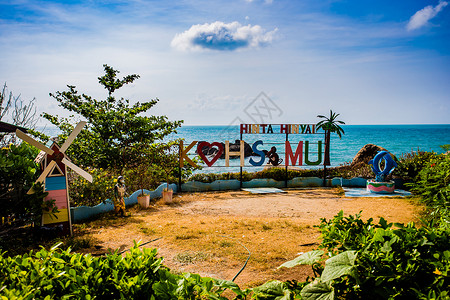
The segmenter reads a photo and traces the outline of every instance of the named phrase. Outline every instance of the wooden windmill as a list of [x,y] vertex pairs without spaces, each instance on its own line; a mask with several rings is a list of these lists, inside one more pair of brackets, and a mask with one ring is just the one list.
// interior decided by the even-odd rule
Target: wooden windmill
[[[92,182],[92,176],[87,172],[78,167],[69,160],[64,153],[87,123],[83,121],[77,124],[77,125],[60,148],[55,142],[49,147],[43,145],[19,130],[16,130],[16,135],[23,140],[41,150],[36,160],[40,162],[43,170],[36,182],[43,183],[44,189],[48,194],[44,200],[48,200],[52,199],[57,200],[55,204],[59,212],[54,216],[45,211],[43,213],[42,224],[46,226],[53,227],[62,225],[64,234],[68,234],[72,235],[72,228],[70,212],[70,207],[66,167],[68,167],[90,182]],[[29,189],[28,194],[34,193],[32,189]]]

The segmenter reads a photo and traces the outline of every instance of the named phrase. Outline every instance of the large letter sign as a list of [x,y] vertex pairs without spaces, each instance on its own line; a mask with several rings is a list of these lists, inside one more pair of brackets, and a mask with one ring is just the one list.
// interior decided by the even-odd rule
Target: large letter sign
[[[194,167],[198,167],[188,156],[188,152],[196,145],[196,152],[203,162],[209,167],[213,166],[224,153],[225,165],[220,165],[223,167],[230,167],[230,157],[235,156],[240,156],[240,167],[245,167],[245,148],[247,145],[242,138],[242,134],[282,134],[287,136],[284,145],[285,154],[283,167],[308,165],[313,166],[322,164],[322,140],[311,141],[298,141],[296,147],[289,142],[288,136],[293,134],[302,135],[306,135],[323,134],[323,131],[317,132],[314,124],[240,124],[240,130],[241,138],[239,141],[239,151],[230,151],[230,142],[225,140],[225,143],[217,142],[199,142],[195,141],[191,142],[187,148],[184,148],[182,140],[180,143],[180,167],[183,167],[185,161]],[[264,145],[263,140],[257,140],[251,145],[253,157],[249,157],[250,166],[262,166],[266,159],[266,153],[268,150],[258,148]],[[310,150],[310,144],[317,144],[317,152]],[[317,160],[310,160],[311,153],[317,154]],[[270,144],[274,144],[272,137]],[[209,151],[216,148],[216,151]],[[283,151],[282,146],[279,151]],[[212,153],[208,155],[205,153]]]

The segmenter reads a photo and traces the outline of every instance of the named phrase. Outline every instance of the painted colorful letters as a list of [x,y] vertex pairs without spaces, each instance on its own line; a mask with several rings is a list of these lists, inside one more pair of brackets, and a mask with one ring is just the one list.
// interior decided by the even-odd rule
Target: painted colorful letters
[[[287,136],[294,134],[301,134],[305,135],[318,134],[323,134],[323,131],[318,132],[314,124],[240,124],[240,130],[241,138],[239,141],[239,148],[234,143],[234,149],[239,149],[238,151],[234,150],[230,151],[230,141],[221,142],[193,141],[185,148],[182,140],[180,144],[179,156],[180,160],[180,167],[183,167],[185,162],[195,167],[199,167],[188,155],[189,151],[196,146],[196,153],[200,158],[208,167],[212,167],[220,158],[224,158],[225,164],[221,163],[220,166],[225,167],[230,167],[230,157],[240,157],[239,167],[245,167],[245,153],[244,148],[248,146],[241,137],[245,134],[281,134],[286,135],[286,139],[284,143],[284,157],[279,159],[279,162],[284,162],[278,166],[300,166],[305,165],[310,166],[321,165],[323,156],[322,155],[323,142],[319,140],[314,142],[306,141],[299,141],[292,145]],[[257,140],[250,145],[252,149],[252,155],[248,161],[250,165],[246,166],[262,166],[265,162],[272,143],[268,143],[265,150],[263,140]],[[315,158],[311,159],[312,152]]]
[[[240,156],[240,166],[243,167],[245,163],[244,156],[244,141],[241,140],[241,151],[237,152],[230,152],[229,145],[229,141],[225,141],[225,150],[220,142],[215,142],[211,143],[207,142],[201,142],[193,141],[188,147],[184,148],[183,143],[180,143],[180,167],[183,167],[185,162],[195,167],[198,167],[187,155],[189,150],[197,144],[197,153],[203,161],[209,167],[213,166],[225,151],[225,167],[229,167],[229,158],[232,156]],[[315,165],[320,165],[322,162],[322,141],[317,141],[317,151],[313,151],[317,154],[317,161],[311,161],[309,156],[312,151],[310,149],[310,141],[300,141],[296,147],[286,140],[285,145],[285,151],[284,166],[301,166],[305,164],[310,166]],[[257,155],[250,157],[249,162],[252,166],[260,166],[264,164],[266,155],[264,151],[257,147],[265,145],[261,139],[252,144],[252,150]],[[208,158],[202,150],[205,146],[210,149],[217,147],[217,151],[213,153],[211,159]],[[293,151],[293,147],[295,147],[295,152]]]
[[316,132],[315,124],[240,124],[240,133],[243,134],[315,134]]

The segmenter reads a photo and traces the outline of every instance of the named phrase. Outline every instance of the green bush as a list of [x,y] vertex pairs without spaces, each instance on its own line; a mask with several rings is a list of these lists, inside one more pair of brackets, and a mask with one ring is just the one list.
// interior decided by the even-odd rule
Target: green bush
[[382,217],[378,224],[374,224],[372,219],[365,221],[361,220],[360,215],[345,217],[341,212],[329,221],[322,219],[319,228],[321,232],[323,241],[319,247],[329,252],[329,257],[323,267],[317,267],[322,259],[324,251],[318,250],[306,253],[296,259],[281,265],[285,267],[292,267],[299,264],[312,264],[319,276],[310,280],[309,284],[303,287],[300,293],[303,299],[448,299],[450,295],[448,288],[450,284],[450,229],[427,227],[417,227],[412,223],[407,225],[397,224],[388,224]]
[[145,249],[141,250],[135,246],[123,257],[116,252],[102,257],[96,257],[74,253],[53,248],[49,251],[43,249],[35,253],[31,252],[22,256],[8,257],[0,254],[0,295],[5,299],[19,298],[24,299],[67,299],[71,298],[82,299],[148,299],[154,294],[152,286],[158,279],[158,270],[162,267],[160,258],[156,258],[156,249]]
[[397,178],[402,178],[406,182],[413,182],[419,173],[430,161],[439,155],[434,152],[430,152],[418,151],[416,152],[412,151],[411,153],[401,154],[403,155],[399,158],[398,165],[394,171],[393,171],[392,175]]
[[220,296],[227,288],[237,295],[245,295],[234,282],[209,278],[193,274],[174,274],[162,265],[162,258],[157,258],[157,249],[139,249],[137,243],[123,256],[116,252],[100,257],[94,257],[88,254],[71,253],[69,249],[65,251],[54,247],[48,251],[42,248],[38,253],[30,252],[21,256],[7,257],[4,253],[0,253],[0,299],[134,299],[227,299]]
[[430,209],[430,216],[435,219],[439,219],[441,218],[448,223],[450,223],[450,157],[447,155],[440,154],[442,155],[433,155],[425,166],[420,171],[416,177],[414,182],[409,184],[413,193],[420,195],[421,199]]
[[347,179],[356,178],[354,177],[372,178],[375,176],[370,166],[371,165],[361,163],[357,164],[353,164],[350,162],[346,163],[344,163],[344,164],[337,167],[330,168],[328,174],[328,176],[333,177],[341,177]]
[[94,206],[108,199],[112,199],[114,191],[114,185],[116,184],[118,175],[114,174],[113,171],[101,169],[92,169],[88,171],[92,175],[93,179],[92,184],[80,176],[72,172],[70,173],[69,186],[70,206]]
[[[249,181],[253,179],[273,179],[277,181],[284,181],[286,177],[286,171],[284,167],[280,167],[276,168],[271,168],[264,170],[256,172],[252,172],[242,171],[242,181]],[[206,183],[210,183],[219,180],[240,180],[240,173],[238,172],[235,173],[229,172],[227,173],[201,173],[193,175],[188,179],[191,181],[198,181]],[[314,169],[294,170],[288,169],[287,174],[287,179],[290,180],[297,177],[323,177],[323,169]]]
[[23,223],[40,222],[44,205],[43,200],[48,193],[44,193],[41,185],[36,186],[34,194],[27,194],[28,190],[32,187],[39,174],[37,171],[38,166],[34,161],[40,150],[26,143],[18,145],[11,144],[7,147],[0,149],[0,219],[16,220],[17,225],[23,225]]

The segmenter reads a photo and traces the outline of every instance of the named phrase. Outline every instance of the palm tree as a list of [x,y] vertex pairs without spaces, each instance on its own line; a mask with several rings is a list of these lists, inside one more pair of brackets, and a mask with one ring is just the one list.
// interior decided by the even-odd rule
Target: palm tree
[[341,138],[345,131],[337,124],[346,124],[342,121],[336,119],[341,114],[334,113],[331,109],[329,118],[323,115],[319,115],[316,117],[324,119],[316,124],[316,129],[322,128],[325,132],[325,151],[324,164],[325,166],[330,165],[330,139],[331,133],[335,133]]

